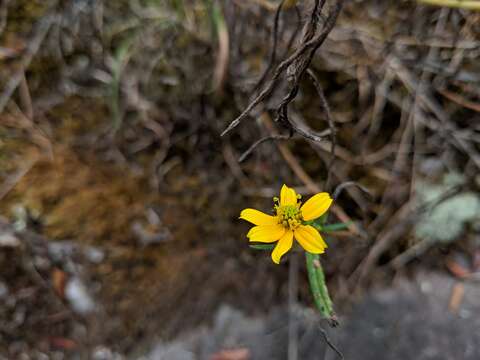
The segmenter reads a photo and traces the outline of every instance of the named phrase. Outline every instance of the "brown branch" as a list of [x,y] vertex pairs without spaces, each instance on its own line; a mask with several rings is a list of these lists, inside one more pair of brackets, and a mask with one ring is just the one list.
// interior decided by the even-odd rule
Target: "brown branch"
[[[264,89],[247,107],[237,118],[233,120],[230,124],[220,135],[223,137],[236,127],[248,116],[253,109],[270,95],[281,76],[285,71],[288,75],[292,75],[291,71],[293,71],[293,75],[294,83],[289,93],[282,102],[283,108],[291,101],[298,90],[298,84],[301,79],[303,74],[308,67],[316,51],[323,43],[333,28],[343,5],[343,0],[338,0],[326,19],[323,30],[306,42],[307,37],[304,37],[304,41],[300,47],[288,58],[278,65],[272,78]],[[318,0],[316,0],[316,5],[312,11],[306,33],[317,23],[317,11],[320,5]],[[291,124],[289,127],[296,131],[301,135],[305,137],[310,136],[314,142],[319,140]],[[296,63],[300,66],[295,66],[291,70],[290,65]],[[322,0],[322,4],[326,1]],[[282,116],[285,114],[282,111]]]
[[258,140],[253,144],[239,157],[238,162],[240,163],[244,161],[253,151],[257,147],[263,143],[269,141],[283,140],[287,140],[291,138],[291,134],[287,135],[272,135],[266,136]]
[[317,91],[320,100],[321,106],[324,112],[327,119],[330,130],[331,146],[330,152],[331,154],[331,158],[327,170],[327,178],[325,182],[325,189],[328,190],[330,186],[331,174],[331,170],[335,161],[336,135],[336,129],[327,99],[326,98],[322,87],[315,74],[311,69],[307,69],[307,73],[311,78]]
[[264,72],[254,87],[254,92],[256,92],[264,82],[276,60],[277,47],[278,39],[278,35],[279,21],[282,8],[285,1],[286,0],[282,0],[277,7],[274,18],[273,37],[273,42],[270,55],[269,62]]

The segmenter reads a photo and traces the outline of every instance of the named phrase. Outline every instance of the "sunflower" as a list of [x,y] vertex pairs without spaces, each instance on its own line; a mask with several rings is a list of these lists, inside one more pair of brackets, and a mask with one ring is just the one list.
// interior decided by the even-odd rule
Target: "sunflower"
[[280,194],[280,198],[274,198],[274,215],[269,215],[257,210],[248,208],[243,210],[240,215],[240,218],[256,225],[248,232],[247,236],[250,242],[277,243],[271,255],[273,262],[279,264],[282,256],[290,250],[293,244],[294,237],[302,247],[308,252],[315,254],[319,254],[324,253],[327,245],[317,230],[306,222],[316,219],[326,213],[333,201],[329,194],[325,192],[319,193],[313,196],[302,205],[301,202],[301,196],[296,194],[295,190],[283,184]]

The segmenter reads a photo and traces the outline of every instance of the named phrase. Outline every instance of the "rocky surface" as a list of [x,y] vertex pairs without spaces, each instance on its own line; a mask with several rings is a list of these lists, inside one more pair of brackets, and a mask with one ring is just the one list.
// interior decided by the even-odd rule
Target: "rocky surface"
[[[475,360],[480,358],[480,286],[476,283],[461,283],[444,274],[426,273],[420,275],[413,281],[401,281],[393,288],[374,291],[353,307],[352,311],[342,317],[342,326],[337,329],[328,329],[330,339],[343,352],[345,359],[364,360],[378,360],[430,359],[447,360],[467,359]],[[158,343],[143,359],[154,360],[184,360],[207,359],[223,360],[272,359],[288,359],[289,330],[287,309],[274,309],[266,318],[250,318],[238,311],[228,307],[221,307],[210,329],[204,328],[192,333],[180,340],[169,344]],[[294,317],[298,332],[298,359],[335,359],[339,358],[331,349],[327,349],[315,315],[310,309],[296,309]]]

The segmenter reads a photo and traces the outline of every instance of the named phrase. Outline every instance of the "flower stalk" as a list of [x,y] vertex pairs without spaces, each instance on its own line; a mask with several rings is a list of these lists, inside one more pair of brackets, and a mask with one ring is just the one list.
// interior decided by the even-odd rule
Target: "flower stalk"
[[307,270],[311,292],[314,299],[314,302],[317,308],[322,315],[329,320],[332,326],[337,326],[338,324],[333,308],[333,304],[328,292],[328,289],[326,285],[325,278],[319,255],[305,252]]
[[247,234],[251,247],[257,250],[272,250],[271,256],[274,263],[279,264],[282,256],[292,249],[294,237],[305,252],[310,288],[317,308],[323,317],[327,318],[332,326],[338,325],[331,300],[327,288],[319,254],[323,254],[328,246],[319,232],[333,232],[343,229],[348,225],[341,223],[326,225],[328,214],[327,212],[333,201],[329,194],[325,192],[316,194],[302,204],[302,197],[293,189],[283,184],[280,193],[280,197],[273,198],[274,203],[273,216],[254,209],[248,208],[241,211],[240,218],[254,224]]

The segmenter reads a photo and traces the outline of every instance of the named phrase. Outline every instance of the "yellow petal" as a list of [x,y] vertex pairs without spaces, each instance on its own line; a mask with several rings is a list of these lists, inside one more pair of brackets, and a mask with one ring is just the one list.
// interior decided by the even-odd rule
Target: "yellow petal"
[[297,195],[294,189],[288,187],[284,184],[281,189],[280,196],[280,205],[282,206],[291,205],[295,205],[297,202]]
[[293,231],[289,230],[280,238],[271,255],[271,257],[274,263],[279,264],[282,256],[290,250],[292,246],[293,242]]
[[278,223],[278,219],[276,217],[269,215],[257,210],[248,208],[243,210],[240,215],[240,218],[254,224],[255,225],[274,225]]
[[315,195],[305,202],[305,203],[301,208],[303,219],[307,221],[315,219],[321,216],[328,210],[331,205],[333,201],[328,193],[324,192]]
[[260,242],[269,243],[274,242],[278,240],[283,236],[285,232],[285,228],[278,224],[274,225],[262,225],[253,227],[247,234],[247,236],[251,242]]
[[319,233],[316,229],[309,225],[301,225],[294,230],[294,235],[296,239],[305,250],[311,253],[318,254],[324,253],[325,248],[327,248],[327,245]]

